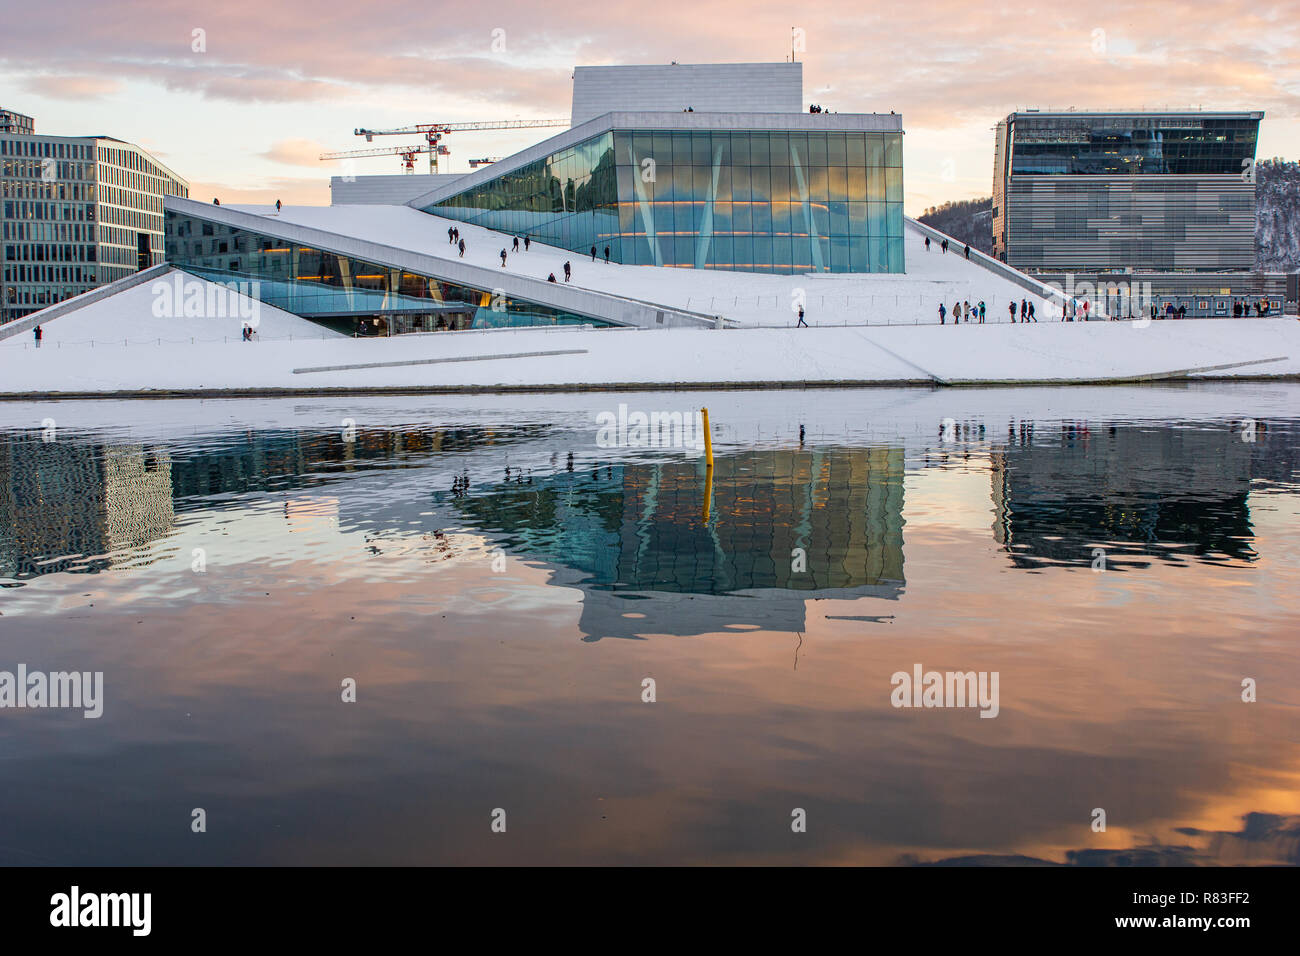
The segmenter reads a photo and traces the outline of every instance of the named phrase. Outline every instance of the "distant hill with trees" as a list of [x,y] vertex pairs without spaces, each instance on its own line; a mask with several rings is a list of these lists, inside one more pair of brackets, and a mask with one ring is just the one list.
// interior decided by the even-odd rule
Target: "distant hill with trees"
[[1256,163],[1257,218],[1256,223],[1256,265],[1263,271],[1300,272],[1300,163],[1275,158]]
[[986,254],[992,254],[992,242],[991,197],[977,199],[947,202],[940,206],[928,208],[918,220]]

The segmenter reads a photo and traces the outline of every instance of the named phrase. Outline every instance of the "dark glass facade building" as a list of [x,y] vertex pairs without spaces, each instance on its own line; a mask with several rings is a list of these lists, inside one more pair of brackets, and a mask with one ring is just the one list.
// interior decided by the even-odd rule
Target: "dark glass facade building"
[[479,289],[305,245],[282,238],[167,209],[164,234],[167,261],[210,281],[225,283],[257,283],[253,296],[272,306],[348,330],[358,329],[375,334],[443,328],[480,328],[572,324],[607,324],[598,319],[564,312],[506,295],[500,290]]
[[993,192],[993,254],[1012,266],[1029,271],[1086,273],[1138,271],[1180,272],[1249,270],[1253,268],[1255,204],[1253,167],[1261,112],[1081,113],[1013,113],[997,127]]
[[896,122],[891,130],[614,128],[534,158],[420,207],[434,214],[536,239],[587,255],[592,247],[620,263],[789,274],[812,272],[903,272],[902,128]]

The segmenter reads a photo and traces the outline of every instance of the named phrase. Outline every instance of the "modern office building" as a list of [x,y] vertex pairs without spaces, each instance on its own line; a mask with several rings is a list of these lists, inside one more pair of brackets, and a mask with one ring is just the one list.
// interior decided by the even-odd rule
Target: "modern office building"
[[34,134],[29,132],[0,131],[0,322],[16,319],[163,261],[164,196],[187,197],[188,184],[140,147],[107,136],[67,137]]
[[1072,285],[1102,302],[1107,313],[1118,315],[1183,307],[1188,315],[1230,317],[1236,304],[1265,304],[1273,312],[1281,312],[1286,294],[1284,275],[1254,272],[1256,208],[1254,166],[1261,111],[1055,112],[1029,110],[1010,114],[996,129],[992,219],[994,256],[1006,263],[1063,287]]
[[997,126],[993,196],[994,254],[1005,263],[1033,272],[1207,272],[1248,271],[1254,267],[1255,193],[1253,171],[1261,112],[1082,113],[1025,111],[1011,114]]

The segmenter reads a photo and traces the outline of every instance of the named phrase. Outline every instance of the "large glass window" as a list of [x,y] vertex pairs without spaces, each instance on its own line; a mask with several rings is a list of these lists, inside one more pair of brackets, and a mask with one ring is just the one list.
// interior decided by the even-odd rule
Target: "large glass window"
[[[630,131],[608,133],[479,185],[429,208],[429,212],[503,231],[528,235],[579,252],[609,246],[612,258],[624,263],[785,273],[812,271],[902,271],[902,133],[847,133],[736,131]],[[568,182],[577,183],[571,200]]]

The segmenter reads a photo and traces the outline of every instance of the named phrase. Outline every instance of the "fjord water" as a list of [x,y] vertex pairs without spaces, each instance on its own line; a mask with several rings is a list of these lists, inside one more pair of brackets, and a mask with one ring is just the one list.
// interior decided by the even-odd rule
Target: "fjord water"
[[[1235,864],[1300,862],[1300,385],[1208,385],[1155,388],[830,391],[29,403],[0,404],[0,670],[103,672],[103,716],[87,720],[78,709],[0,707],[4,864],[887,863]],[[630,447],[628,435],[598,437],[597,419],[626,413],[710,409],[717,457],[711,473],[696,449]],[[969,707],[895,707],[893,675],[915,669],[999,674],[997,716]]]

